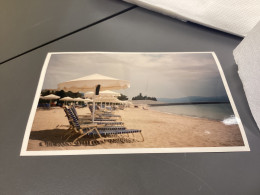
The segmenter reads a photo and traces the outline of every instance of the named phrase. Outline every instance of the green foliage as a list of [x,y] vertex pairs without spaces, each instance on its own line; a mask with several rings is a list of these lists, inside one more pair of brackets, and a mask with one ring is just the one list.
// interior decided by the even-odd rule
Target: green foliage
[[81,93],[77,93],[79,92],[75,93],[71,92],[72,91],[66,92],[63,90],[58,91],[54,90],[42,90],[41,94],[43,95],[41,96],[45,96],[50,94],[54,94],[60,96],[61,98],[66,97],[68,96],[72,98],[83,97],[83,94]]
[[127,100],[128,100],[128,97],[126,95],[120,94],[121,95],[117,98],[122,101]]
[[51,93],[51,91],[49,90],[44,90],[41,92],[41,96],[44,96],[52,94]]
[[132,100],[150,100],[157,101],[156,97],[150,97],[145,95],[144,97],[141,92],[140,94],[132,98]]
[[[58,91],[54,90],[56,91],[52,90],[42,90],[41,95],[42,96],[51,95],[49,94],[54,94],[58,96],[60,96],[60,98],[66,97],[68,96],[72,98],[83,97],[83,94],[79,93],[74,93],[70,91],[68,92],[66,92],[63,90]],[[51,101],[49,100],[40,99],[39,102],[40,103],[48,103]],[[64,103],[58,100],[54,100],[57,101],[57,104],[62,103]]]
[[55,95],[62,97],[60,98],[66,97],[66,93],[62,90],[61,91],[57,91],[56,90]]

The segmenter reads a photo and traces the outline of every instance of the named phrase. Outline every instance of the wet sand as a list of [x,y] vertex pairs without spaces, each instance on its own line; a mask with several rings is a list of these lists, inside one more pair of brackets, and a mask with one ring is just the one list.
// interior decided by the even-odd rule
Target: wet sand
[[[128,129],[141,129],[144,137],[144,142],[122,143],[111,143],[107,142],[95,145],[86,145],[83,138],[82,143],[76,146],[71,145],[71,142],[65,142],[62,137],[67,130],[68,121],[62,108],[53,108],[49,110],[44,110],[38,109],[36,113],[31,133],[27,150],[29,151],[50,150],[72,150],[91,149],[128,148],[163,148],[186,147],[212,147],[235,146],[243,146],[243,140],[238,125],[225,125],[219,121],[177,115],[164,113],[152,110],[146,110],[139,108],[127,108],[124,110],[119,110],[114,113],[121,115],[123,121]],[[89,113],[89,108],[81,108],[77,110],[80,115]],[[134,136],[139,140],[142,138],[138,135]]]

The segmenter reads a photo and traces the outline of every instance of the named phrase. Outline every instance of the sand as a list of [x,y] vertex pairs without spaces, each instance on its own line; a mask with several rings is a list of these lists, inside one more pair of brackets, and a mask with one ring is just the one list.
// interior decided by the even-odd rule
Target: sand
[[[238,125],[225,125],[219,121],[177,115],[158,112],[150,109],[146,110],[139,108],[127,108],[124,110],[118,110],[115,114],[121,115],[123,121],[128,129],[141,129],[145,140],[143,142],[123,143],[111,143],[107,142],[95,145],[89,145],[84,143],[84,139],[77,146],[71,145],[71,142],[65,142],[62,137],[67,130],[68,121],[62,108],[53,108],[49,110],[38,109],[35,116],[29,141],[27,151],[52,150],[71,150],[92,149],[96,149],[100,148],[104,149],[113,148],[163,148],[186,147],[212,147],[235,146],[243,146],[243,140]],[[89,113],[88,108],[77,109],[79,115]],[[141,136],[137,135],[134,137],[138,140],[141,140]]]

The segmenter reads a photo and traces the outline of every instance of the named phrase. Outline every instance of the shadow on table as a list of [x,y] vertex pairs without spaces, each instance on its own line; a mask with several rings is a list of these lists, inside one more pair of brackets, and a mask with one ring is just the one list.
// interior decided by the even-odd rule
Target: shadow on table
[[[36,131],[32,131],[30,135],[30,140],[37,140],[42,141],[38,144],[41,146],[71,146],[72,144],[72,142],[78,135],[71,136],[67,141],[67,137],[69,136],[63,136],[69,131],[66,129],[53,129],[51,130],[46,130]],[[77,142],[77,145],[92,145],[94,144],[87,139],[83,139],[79,142]]]

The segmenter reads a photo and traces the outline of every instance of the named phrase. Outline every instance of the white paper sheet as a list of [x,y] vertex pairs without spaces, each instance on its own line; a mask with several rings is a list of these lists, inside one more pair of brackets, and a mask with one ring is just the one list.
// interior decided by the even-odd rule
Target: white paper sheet
[[176,0],[124,0],[124,1],[135,4],[148,9],[186,21],[191,21],[197,23],[216,29],[243,37],[255,26],[260,19],[260,0],[182,0],[184,1]]
[[248,35],[238,46],[234,51],[235,60],[238,65],[239,70],[238,71],[243,84],[246,95],[251,111],[258,126],[260,129],[260,21],[255,27]]

